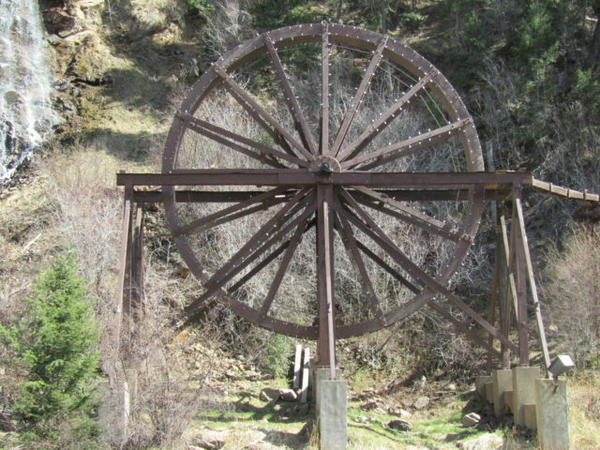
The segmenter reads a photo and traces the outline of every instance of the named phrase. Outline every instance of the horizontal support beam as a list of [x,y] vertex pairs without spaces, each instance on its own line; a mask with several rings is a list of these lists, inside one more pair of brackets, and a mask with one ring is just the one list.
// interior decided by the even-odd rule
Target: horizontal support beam
[[[182,190],[180,191],[175,191],[175,203],[236,203],[246,201],[267,191],[196,191]],[[159,203],[164,200],[163,193],[159,190],[134,190],[132,196],[133,201],[139,203]]]
[[[444,190],[430,189],[410,189],[402,190],[395,189],[391,190],[378,190],[376,191],[384,194],[388,197],[398,201],[469,201],[469,194],[468,190],[462,189],[448,189]],[[265,191],[201,191],[177,190],[175,193],[175,203],[235,203],[248,200]],[[133,190],[131,200],[137,203],[159,203],[163,201],[162,192],[159,190]],[[485,200],[502,200],[507,198],[510,194],[510,190],[504,191],[485,191]]]
[[358,185],[373,188],[400,188],[405,187],[432,188],[469,187],[483,184],[486,190],[504,190],[510,185],[532,185],[533,179],[532,174],[520,172],[509,172],[425,173],[411,173],[345,172],[323,173],[299,169],[237,170],[208,170],[180,171],[167,174],[133,174],[121,173],[117,174],[117,185],[124,186],[237,186],[283,186],[298,187],[325,184],[343,186]]

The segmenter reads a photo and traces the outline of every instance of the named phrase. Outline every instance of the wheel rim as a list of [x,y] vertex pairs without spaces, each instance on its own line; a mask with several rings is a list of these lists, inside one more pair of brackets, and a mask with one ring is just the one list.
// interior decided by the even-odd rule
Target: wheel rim
[[[347,337],[388,326],[415,311],[436,295],[436,284],[447,284],[460,266],[476,232],[483,204],[482,190],[466,187],[460,198],[451,198],[458,191],[427,190],[427,196],[415,187],[399,192],[393,182],[385,186],[370,181],[366,174],[378,179],[392,173],[394,181],[409,173],[454,173],[483,171],[481,151],[473,121],[453,88],[438,70],[411,49],[378,33],[334,24],[306,24],[273,31],[237,47],[219,59],[195,84],[173,121],[163,156],[163,174],[207,169],[227,173],[219,187],[201,188],[214,198],[199,205],[175,202],[175,187],[162,187],[169,226],[183,258],[207,291],[187,309],[191,312],[214,297],[222,299],[238,314],[269,329],[289,335],[316,338],[318,328],[320,285],[316,242],[323,229],[321,205],[327,202],[331,252],[321,257],[331,264],[337,337]],[[280,181],[265,187],[251,183],[241,186],[230,171],[266,170],[278,174]],[[294,184],[294,178],[313,173],[316,182]],[[332,182],[336,177],[351,181]]]

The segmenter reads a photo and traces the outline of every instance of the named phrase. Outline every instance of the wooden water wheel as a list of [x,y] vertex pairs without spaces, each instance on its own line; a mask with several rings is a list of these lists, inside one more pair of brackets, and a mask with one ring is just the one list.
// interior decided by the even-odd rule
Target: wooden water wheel
[[[481,173],[484,169],[480,146],[471,116],[445,77],[429,62],[409,48],[388,37],[370,31],[334,24],[311,24],[288,27],[263,34],[225,54],[204,73],[183,102],[172,123],[163,158],[162,173],[173,181],[163,183],[163,198],[170,228],[184,259],[207,291],[187,308],[188,313],[219,297],[237,314],[268,329],[288,335],[320,339],[320,351],[327,354],[334,339],[356,335],[388,326],[417,310],[445,287],[459,270],[478,227],[484,200]],[[186,199],[176,193],[185,189]]]

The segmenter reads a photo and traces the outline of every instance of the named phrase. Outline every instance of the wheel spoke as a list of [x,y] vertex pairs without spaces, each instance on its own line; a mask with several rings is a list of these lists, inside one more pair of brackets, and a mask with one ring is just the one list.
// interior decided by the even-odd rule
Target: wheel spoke
[[358,245],[349,223],[344,217],[338,215],[339,230],[343,238],[342,240],[345,246],[349,256],[359,275],[363,292],[369,300],[369,308],[373,316],[381,321],[382,326],[386,326],[383,313],[380,307],[378,298],[369,276],[367,269],[361,256]]
[[396,246],[386,234],[367,213],[366,214],[348,193],[344,197],[360,217],[360,219],[356,216],[352,214],[346,214],[346,217],[379,245],[388,252],[393,259],[408,273],[420,282],[432,290],[441,294],[469,316],[492,335],[511,348],[517,348],[507,338],[460,299],[434,278],[428,274],[408,258],[401,249]]
[[373,252],[366,245],[359,241],[357,241],[357,245],[360,250],[364,253],[372,260],[401,283],[414,293],[417,294],[422,291],[401,274]]
[[342,215],[370,238],[393,258],[395,262],[413,278],[422,284],[427,285],[421,278],[422,270],[417,266],[412,263],[409,259],[383,231],[377,226],[375,222],[348,193],[343,192],[344,199],[347,204],[351,206],[354,212],[351,212],[348,208],[344,208],[341,212]]
[[415,153],[422,149],[429,147],[437,143],[448,139],[457,133],[466,126],[472,123],[471,118],[456,121],[447,125],[407,139],[395,144],[384,147],[365,154],[359,155],[351,159],[345,161],[340,165],[345,169],[351,169],[366,161],[373,160],[377,160],[361,168],[361,170],[369,170],[389,162]]
[[303,114],[299,103],[286,75],[279,56],[270,35],[266,33],[263,38],[278,80],[284,95],[285,101],[295,122],[295,127],[299,134],[304,144],[313,154],[317,154],[317,145],[313,135]]
[[314,208],[306,208],[302,214],[291,221],[280,229],[258,248],[252,252],[249,256],[242,260],[230,271],[225,274],[219,282],[225,283],[231,280],[243,270],[265,253],[278,242],[282,240],[286,234],[299,224],[306,220],[314,213]]
[[409,103],[412,97],[419,91],[439,73],[436,70],[432,70],[411,87],[404,95],[389,108],[372,124],[359,136],[346,147],[338,154],[338,160],[343,161],[353,158],[395,119],[399,114],[404,106]]
[[[267,257],[256,266],[247,274],[243,278],[226,290],[228,294],[234,293],[238,289],[247,281],[259,272],[282,253],[289,244],[289,240],[283,243]],[[225,291],[222,290],[228,280],[226,277],[218,282],[211,284],[203,295],[186,307],[186,312],[192,312],[207,301],[216,294],[225,294]]]
[[[186,308],[191,311],[199,306],[210,297],[219,292],[224,295],[223,287],[243,270],[267,252],[272,246],[278,242],[292,229],[300,223],[306,223],[307,218],[314,214],[315,209],[313,208],[306,208],[304,212],[289,223],[281,228],[257,249],[252,252],[252,248],[248,256],[237,254],[233,257],[207,280],[204,284],[207,290],[200,298]],[[265,267],[290,245],[290,239],[284,242],[266,257],[246,275],[227,290],[228,294],[234,292],[253,276]]]
[[[212,214],[209,214],[177,228],[173,231],[174,235],[178,236],[202,229],[208,225],[212,228],[218,225],[228,222],[264,209],[275,204],[286,200],[286,197],[276,198],[286,192],[286,188],[276,188],[266,192],[262,193],[247,200],[223,209]],[[257,205],[253,208],[248,208],[253,205]]]
[[[234,284],[227,290],[230,292],[234,292],[268,265],[278,257],[290,244],[290,240],[286,240],[269,255],[262,260],[242,277]],[[305,232],[314,227],[316,222],[314,218],[306,226]]]
[[292,199],[257,231],[240,250],[233,255],[209,280],[205,285],[210,285],[213,280],[218,280],[224,277],[250,253],[258,246],[273,235],[273,230],[281,230],[284,226],[298,210],[307,206],[313,196],[307,195],[308,189],[303,189],[296,194]]
[[[369,197],[370,199],[365,199],[357,196],[356,200],[364,205],[417,226],[422,229],[430,233],[435,234],[455,242],[464,239],[469,241],[472,239],[466,235],[463,230],[458,229],[425,214],[411,207],[405,205],[389,197],[383,193],[378,192],[371,189],[358,186],[352,186],[355,190]],[[384,205],[389,207],[388,209]]]
[[286,273],[293,256],[301,242],[302,237],[306,231],[307,225],[310,218],[308,214],[298,225],[295,232],[288,245],[279,267],[272,282],[260,312],[264,316],[266,316],[271,307],[276,294]]
[[348,132],[351,124],[368,88],[372,78],[383,56],[383,52],[389,38],[384,36],[373,55],[366,69],[362,79],[351,104],[345,115],[331,150],[332,154],[337,155]]
[[[281,135],[287,143],[294,147],[298,151],[308,160],[312,159],[311,153],[300,143],[274,118],[261,106],[220,66],[215,65],[216,72],[223,80],[229,91],[238,102],[245,109],[254,117],[260,117],[260,122],[268,130],[272,131],[271,127]],[[270,127],[266,125],[267,123]]]
[[[228,130],[200,119],[198,119],[190,115],[178,114],[177,117],[185,122],[188,128],[211,139],[259,161],[277,168],[283,168],[286,167],[275,159],[279,158],[302,167],[308,167],[309,163],[306,161],[277,150]],[[259,151],[258,154],[231,141],[231,139],[249,146]],[[274,160],[267,159],[267,156],[275,158]]]
[[329,39],[329,34],[328,23],[323,23],[322,40],[321,82],[322,87],[321,100],[320,146],[320,154],[324,155],[329,153],[329,62],[330,58]]
[[450,322],[458,329],[464,333],[469,339],[485,348],[489,352],[493,355],[500,360],[501,359],[501,355],[499,351],[495,349],[487,342],[483,339],[481,339],[465,324],[459,321],[455,318],[447,311],[435,302],[436,301],[431,301],[429,304],[434,310],[444,317]]

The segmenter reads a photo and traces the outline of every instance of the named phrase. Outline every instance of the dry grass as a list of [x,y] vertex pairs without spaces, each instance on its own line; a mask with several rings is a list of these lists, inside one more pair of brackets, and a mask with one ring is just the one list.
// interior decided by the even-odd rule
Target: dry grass
[[600,354],[600,257],[598,253],[600,246],[600,230],[582,227],[575,230],[566,241],[562,253],[557,247],[547,252],[548,268],[545,273],[546,279],[542,290],[549,314],[552,336],[557,344],[557,351],[569,353],[580,368],[586,365],[597,365]]
[[569,428],[571,448],[579,450],[595,450],[600,448],[600,376],[597,371],[578,375],[570,380],[568,391],[569,405]]

